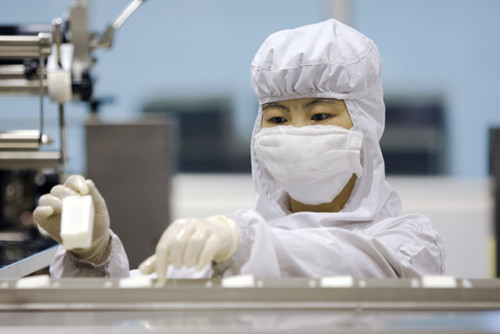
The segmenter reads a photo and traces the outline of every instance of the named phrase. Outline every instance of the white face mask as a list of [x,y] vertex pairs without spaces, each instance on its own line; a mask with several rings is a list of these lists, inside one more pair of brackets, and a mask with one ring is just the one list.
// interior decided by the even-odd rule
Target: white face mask
[[261,129],[254,137],[254,148],[258,160],[286,192],[295,200],[304,204],[315,205],[331,202],[343,189],[354,174],[361,178],[362,172],[360,153],[363,137],[361,132],[345,129],[341,127],[330,125],[314,125],[297,128],[292,126],[279,126]]

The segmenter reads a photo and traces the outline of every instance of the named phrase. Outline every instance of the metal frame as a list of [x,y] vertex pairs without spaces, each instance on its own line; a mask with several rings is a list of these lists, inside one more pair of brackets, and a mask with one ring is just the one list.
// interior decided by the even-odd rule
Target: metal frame
[[493,226],[496,245],[494,252],[496,269],[495,268],[496,277],[500,277],[500,128],[491,128],[489,133],[490,137],[490,174],[492,177],[492,190],[494,201]]
[[0,169],[48,168],[59,167],[64,161],[65,154],[64,117],[60,114],[61,138],[61,148],[59,152],[42,152],[38,151],[40,145],[50,142],[44,134],[44,97],[47,91],[45,61],[52,51],[52,33],[40,33],[36,36],[0,36],[0,59],[13,59],[38,58],[40,66],[35,79],[26,79],[18,66],[9,66],[0,71],[0,91],[4,93],[25,94],[37,94],[39,98],[39,131],[13,131],[0,133]]
[[0,278],[19,279],[23,277],[31,274],[45,268],[49,267],[51,261],[57,250],[58,246],[53,246],[49,248],[19,261],[11,264],[7,266],[0,268]]
[[457,280],[457,287],[425,287],[420,279],[355,279],[352,287],[322,288],[318,279],[292,279],[258,280],[254,288],[226,288],[221,286],[221,280],[186,279],[170,280],[165,287],[141,288],[120,288],[120,281],[116,279],[72,279],[52,280],[49,287],[34,289],[16,289],[16,281],[0,281],[0,310],[37,310],[41,311],[56,310],[119,310],[123,311],[138,310],[265,310],[269,309],[278,310],[461,310],[500,310],[500,280]]

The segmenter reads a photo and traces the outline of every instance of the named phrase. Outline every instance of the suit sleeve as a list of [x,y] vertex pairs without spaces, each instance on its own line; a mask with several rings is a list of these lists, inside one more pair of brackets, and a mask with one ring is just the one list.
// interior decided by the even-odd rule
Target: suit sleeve
[[111,237],[111,251],[109,257],[103,263],[96,265],[90,262],[79,259],[70,252],[66,250],[60,245],[50,265],[50,274],[52,278],[77,277],[97,277],[118,278],[129,277],[129,262],[123,245],[117,235],[110,231]]
[[257,277],[268,278],[293,277],[320,277],[340,275],[350,275],[357,278],[380,278],[417,277],[425,275],[439,275],[444,273],[444,248],[441,240],[427,217],[419,215],[411,215],[388,219],[377,222],[344,224],[337,227],[314,226],[310,228],[288,229],[273,226],[272,222],[268,223],[253,210],[241,210],[229,216],[237,223],[240,229],[240,240],[238,250],[231,259],[219,265],[215,272],[222,276],[244,274],[252,274]]

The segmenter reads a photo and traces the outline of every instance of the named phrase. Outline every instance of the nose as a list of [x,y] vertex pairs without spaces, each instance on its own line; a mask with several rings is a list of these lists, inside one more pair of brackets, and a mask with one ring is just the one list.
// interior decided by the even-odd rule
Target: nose
[[309,123],[308,120],[302,117],[298,118],[296,117],[290,121],[290,125],[294,126],[299,128],[305,126],[310,125],[310,121]]

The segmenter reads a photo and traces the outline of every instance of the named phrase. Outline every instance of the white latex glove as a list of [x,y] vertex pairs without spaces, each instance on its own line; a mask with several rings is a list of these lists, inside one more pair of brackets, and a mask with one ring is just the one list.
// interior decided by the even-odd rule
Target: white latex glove
[[93,200],[94,208],[95,212],[94,217],[94,224],[92,242],[90,247],[86,249],[72,249],[71,252],[81,259],[97,264],[104,262],[108,258],[110,251],[110,234],[109,229],[110,223],[109,216],[105,201],[91,180],[85,180],[84,176],[76,175],[71,175],[63,185],[57,185],[52,188],[49,194],[42,195],[39,200],[39,206],[34,210],[33,215],[34,219],[39,225],[44,230],[55,240],[60,243],[62,242],[60,234],[62,199],[68,196],[81,195],[91,195]]
[[221,262],[230,258],[236,251],[239,239],[239,230],[234,221],[224,216],[215,216],[204,220],[196,219],[182,219],[174,221],[163,233],[157,245],[155,254],[144,261],[140,264],[139,269],[142,273],[148,275],[154,272],[157,272],[158,282],[161,285],[165,284],[167,267],[171,264],[174,268],[178,269],[184,266],[189,268],[194,266],[195,270],[200,271],[212,261],[217,262]]

